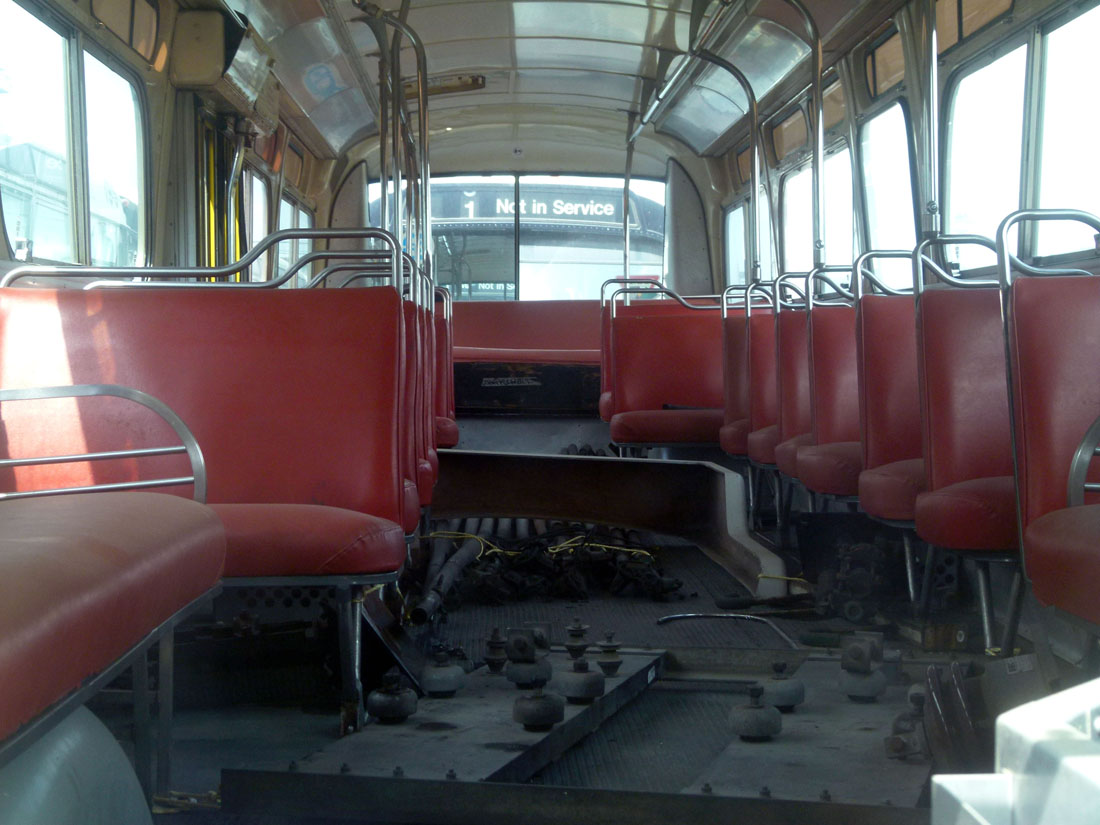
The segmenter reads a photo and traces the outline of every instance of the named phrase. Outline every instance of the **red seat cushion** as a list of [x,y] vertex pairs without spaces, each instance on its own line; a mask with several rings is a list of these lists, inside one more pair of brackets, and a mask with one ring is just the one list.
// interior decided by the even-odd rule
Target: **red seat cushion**
[[227,541],[225,577],[337,575],[394,573],[400,568],[406,557],[404,533],[401,527],[389,521],[359,512],[318,505],[281,504],[217,504],[211,506],[223,523]]
[[750,428],[750,419],[745,418],[722,426],[719,435],[720,445],[723,451],[730,455],[739,456],[748,455],[748,439]]
[[750,460],[762,464],[776,464],[775,450],[778,443],[778,425],[774,424],[750,432],[747,438],[748,453]]
[[862,468],[862,448],[860,441],[846,441],[798,447],[797,460],[798,477],[807,488],[814,492],[842,496],[855,496],[858,492],[859,475]]
[[813,435],[807,432],[797,435],[778,444],[775,448],[775,462],[781,472],[793,478],[798,478],[798,460],[797,456],[799,448],[813,444]]
[[1025,558],[1034,593],[1041,604],[1052,605],[1096,624],[1100,624],[1100,601],[1097,597],[1096,582],[1100,581],[1100,505],[1087,505],[1051,511],[1031,522],[1024,533]]
[[861,507],[867,514],[882,519],[901,521],[913,521],[917,496],[926,489],[926,485],[923,459],[918,458],[893,462],[860,472],[858,483],[858,492]]
[[933,545],[956,550],[1008,550],[1016,548],[1018,543],[1014,479],[1010,476],[998,476],[964,481],[921,494],[917,497],[915,509],[916,530],[920,538]]
[[687,410],[642,410],[616,414],[611,421],[611,440],[620,444],[702,443],[717,443],[724,418],[724,409],[691,409]]
[[435,433],[437,446],[441,448],[454,448],[459,442],[459,430],[456,421],[448,417],[435,416]]
[[225,561],[225,536],[217,517],[205,506],[188,499],[157,493],[127,492],[82,494],[4,502],[0,508],[0,672],[0,739],[4,738],[114,662],[167,619],[216,585]]

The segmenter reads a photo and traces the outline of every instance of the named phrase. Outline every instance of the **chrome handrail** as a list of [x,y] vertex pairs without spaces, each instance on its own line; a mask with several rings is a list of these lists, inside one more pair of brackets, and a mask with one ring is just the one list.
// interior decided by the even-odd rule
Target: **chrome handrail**
[[900,250],[870,250],[859,255],[853,263],[851,287],[856,303],[863,297],[863,280],[866,279],[873,287],[888,295],[913,295],[912,290],[897,289],[887,285],[871,270],[866,266],[869,261],[880,258],[887,259],[911,259],[912,251]]
[[[806,276],[806,287],[807,307],[811,312],[814,306],[833,305],[840,303],[851,303],[854,299],[854,294],[829,277],[829,273],[850,272],[851,268],[845,265],[821,265],[813,268]],[[816,283],[823,283],[833,288],[836,294],[836,298],[828,301],[822,300],[817,294]]]
[[661,285],[660,281],[654,278],[635,278],[617,277],[606,280],[602,283],[600,291],[600,303],[601,309],[606,302],[606,290],[609,285],[614,284],[619,284],[641,286],[648,284],[652,284],[659,287]]
[[1032,209],[1013,212],[1003,219],[997,230],[995,250],[998,258],[998,282],[1005,288],[1011,285],[1013,266],[1028,275],[1039,276],[1075,275],[1088,276],[1095,274],[1085,270],[1073,268],[1068,269],[1036,266],[1026,263],[1007,252],[1009,231],[1012,226],[1023,221],[1071,221],[1085,224],[1100,235],[1100,218],[1082,210],[1062,209]]
[[[806,293],[794,281],[798,278],[805,279],[809,273],[801,272],[788,272],[781,275],[772,282],[774,301],[777,310],[785,307],[791,309],[805,309]],[[800,304],[787,300],[784,296],[786,289],[793,293],[804,302]]]
[[106,384],[79,385],[0,390],[0,403],[14,401],[90,397],[117,397],[140,404],[160,416],[175,432],[182,442],[179,446],[123,450],[0,460],[0,468],[160,456],[186,453],[191,463],[192,475],[188,476],[128,482],[108,483],[69,488],[53,488],[38,490],[0,493],[0,501],[90,492],[133,490],[192,484],[194,500],[205,503],[207,487],[205,463],[201,450],[194,436],[183,420],[162,401],[142,391],[120,385]]
[[[0,287],[10,286],[19,279],[33,276],[46,277],[110,278],[122,277],[151,279],[192,278],[220,278],[238,274],[254,263],[263,254],[284,240],[314,239],[318,240],[371,239],[380,240],[387,244],[392,257],[399,247],[393,234],[381,229],[366,227],[362,228],[327,228],[278,230],[261,239],[252,249],[237,261],[217,267],[93,267],[73,265],[53,266],[28,265],[14,268],[0,279]],[[292,273],[287,273],[280,279],[252,282],[204,284],[240,288],[273,288],[287,282]],[[303,255],[299,262],[310,255],[340,257],[350,254],[345,251],[320,250]],[[358,250],[351,253],[360,256],[372,251]],[[133,284],[134,282],[109,281],[108,284]],[[137,282],[146,287],[153,284]]]
[[1093,422],[1087,430],[1082,440],[1075,451],[1069,470],[1067,486],[1067,505],[1071,507],[1083,505],[1085,492],[1100,493],[1100,483],[1088,482],[1087,477],[1090,464],[1094,456],[1100,455],[1100,416]]
[[919,296],[925,291],[924,276],[925,267],[931,271],[942,283],[961,288],[981,288],[996,286],[998,282],[984,279],[965,279],[952,275],[937,263],[927,252],[934,247],[941,248],[950,244],[965,245],[976,245],[996,252],[996,246],[992,240],[983,236],[971,234],[945,235],[926,238],[919,242],[911,254],[915,295]]
[[611,296],[611,317],[614,318],[616,313],[617,297],[621,295],[656,292],[670,297],[686,308],[696,310],[716,310],[721,308],[718,303],[703,305],[692,304],[688,303],[688,299],[716,299],[720,297],[716,295],[698,296],[682,296],[667,287],[659,286],[655,287],[627,287],[616,290]]

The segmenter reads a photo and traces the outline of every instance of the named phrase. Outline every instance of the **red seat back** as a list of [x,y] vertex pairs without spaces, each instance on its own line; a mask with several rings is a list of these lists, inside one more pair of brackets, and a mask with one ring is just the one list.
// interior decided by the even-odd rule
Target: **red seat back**
[[922,427],[922,446],[928,490],[936,490],[960,481],[1011,475],[1013,471],[1006,371],[999,292],[996,288],[969,289],[929,289],[920,296],[917,311],[917,345]]
[[915,299],[911,296],[893,295],[865,295],[860,300],[856,325],[861,433],[864,468],[869,469],[898,461],[921,458],[921,428],[916,347]]
[[724,350],[724,422],[727,424],[749,418],[750,375],[749,360],[749,318],[743,310],[735,311],[730,310],[724,321],[723,346]]
[[816,444],[858,441],[860,437],[855,326],[855,308],[847,305],[814,306],[808,317],[811,430]]
[[[1024,527],[1043,514],[1067,506],[1067,483],[1071,460],[1088,427],[1100,413],[1100,372],[1097,365],[1097,354],[1100,350],[1100,277],[1023,277],[1014,282],[1011,295],[1009,337],[1012,360],[1020,502]],[[1091,495],[1086,501],[1100,500]]]
[[598,350],[600,346],[600,302],[593,300],[563,300],[555,301],[456,301],[453,306],[454,346],[506,350]]
[[[294,291],[105,289],[89,290],[0,289],[0,385],[9,388],[86,383],[118,383],[148,392],[170,406],[193,431],[207,460],[209,501],[220,503],[311,503],[358,510],[401,523],[398,438],[401,339],[400,298],[391,287],[363,289]],[[10,454],[27,455],[119,449],[119,432],[135,432],[133,447],[175,443],[163,426],[119,426],[137,405],[122,403],[106,414],[101,406],[83,419],[84,402],[23,402],[3,408]],[[70,469],[22,468],[15,474],[18,487],[25,490],[62,483],[127,481],[179,467],[178,456],[144,462],[109,462]],[[86,403],[102,405],[111,399],[88,399]],[[59,480],[58,472],[76,476]]]
[[748,320],[749,404],[750,432],[776,424],[778,415],[778,395],[776,353],[776,323],[773,311],[754,309]]
[[613,323],[612,344],[612,375],[615,413],[639,410],[660,410],[667,405],[718,409],[723,407],[722,323],[719,311],[707,309],[654,315],[631,314],[620,317],[617,312]]
[[778,394],[778,436],[780,442],[811,431],[811,424],[807,322],[807,312],[799,309],[784,309],[776,315],[776,351]]
[[454,419],[453,375],[452,324],[445,311],[442,299],[436,301],[434,315],[435,347],[435,370],[434,374],[435,390],[435,416]]

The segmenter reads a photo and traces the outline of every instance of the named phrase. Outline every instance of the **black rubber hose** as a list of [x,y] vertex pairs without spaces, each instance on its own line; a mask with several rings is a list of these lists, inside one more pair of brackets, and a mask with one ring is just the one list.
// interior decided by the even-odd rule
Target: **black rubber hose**
[[[423,595],[430,593],[431,584],[436,578],[446,559],[448,551],[455,540],[448,538],[435,538],[432,543],[432,550],[424,581]],[[452,519],[446,523],[446,530],[451,533],[457,533],[462,524],[462,519]]]
[[[474,537],[465,540],[443,565],[434,579],[429,582],[427,595],[410,611],[409,618],[413,625],[422,625],[427,623],[442,604],[445,597],[462,571],[480,555],[482,543]],[[482,538],[486,538],[492,534],[495,527],[494,519],[482,519],[476,534]]]

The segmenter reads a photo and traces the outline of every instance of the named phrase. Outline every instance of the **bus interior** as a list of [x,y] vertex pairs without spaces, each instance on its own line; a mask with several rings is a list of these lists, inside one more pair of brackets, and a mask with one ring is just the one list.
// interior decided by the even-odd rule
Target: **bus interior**
[[1100,791],[1100,381],[1100,167],[1092,144],[1100,116],[1079,90],[1100,75],[1100,4],[1077,0],[0,0],[0,823],[230,825],[729,822],[1071,825],[1095,821]]

